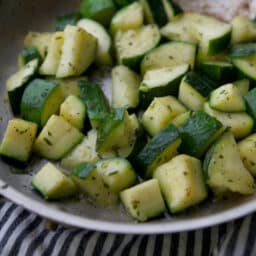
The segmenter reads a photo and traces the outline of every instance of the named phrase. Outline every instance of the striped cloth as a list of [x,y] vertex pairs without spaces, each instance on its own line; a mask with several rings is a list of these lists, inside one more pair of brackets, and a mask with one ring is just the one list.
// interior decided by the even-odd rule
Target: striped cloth
[[56,230],[52,231],[46,228],[46,221],[40,217],[10,202],[0,201],[0,256],[55,256],[59,255],[64,256],[134,256],[163,256],[168,255],[177,256],[205,256],[209,255],[216,256],[256,256],[256,214],[225,224],[195,231],[181,233],[161,235],[125,235],[101,233],[87,230],[66,228],[62,226],[58,226]]

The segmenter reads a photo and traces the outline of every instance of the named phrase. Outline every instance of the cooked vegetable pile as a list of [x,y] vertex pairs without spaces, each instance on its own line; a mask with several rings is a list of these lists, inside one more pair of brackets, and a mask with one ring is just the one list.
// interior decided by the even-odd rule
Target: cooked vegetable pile
[[[228,24],[209,16],[195,13],[185,13],[170,0],[143,0],[139,1],[123,0],[83,0],[79,12],[57,17],[55,33],[30,32],[25,36],[24,47],[18,57],[18,71],[9,78],[6,84],[10,105],[15,118],[9,121],[0,148],[2,158],[29,165],[32,154],[50,160],[33,176],[32,185],[47,200],[59,200],[82,193],[93,199],[95,203],[105,207],[113,207],[120,200],[132,217],[139,221],[144,221],[162,214],[168,209],[171,213],[178,213],[198,204],[207,199],[209,189],[216,198],[230,193],[251,194],[255,192],[256,160],[256,87],[256,23],[248,18],[237,16]],[[111,65],[112,91],[112,100],[107,99],[99,83],[90,79],[92,70]]]

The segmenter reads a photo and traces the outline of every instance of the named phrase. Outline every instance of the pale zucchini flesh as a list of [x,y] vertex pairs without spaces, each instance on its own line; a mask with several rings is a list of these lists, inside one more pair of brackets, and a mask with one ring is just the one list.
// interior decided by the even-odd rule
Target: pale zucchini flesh
[[34,141],[36,137],[37,129],[37,124],[20,119],[11,119],[9,121],[1,143],[0,148],[0,154],[9,158],[11,158],[21,162],[26,162],[29,158],[32,152],[32,149]]
[[66,154],[82,140],[84,136],[79,130],[74,127],[69,123],[62,117],[54,115],[52,115],[47,122],[38,136],[34,144],[33,150],[35,153],[48,159],[57,160],[61,159]]
[[201,161],[191,156],[185,155],[178,155],[168,162],[158,167],[154,173],[154,178],[158,179],[162,193],[163,193],[166,203],[171,213],[177,213],[197,204],[201,202],[206,198],[208,193],[204,179]]
[[245,112],[230,113],[226,112],[217,111],[210,107],[210,105],[207,101],[204,105],[204,111],[221,122],[225,127],[229,128],[231,132],[232,132],[236,139],[240,139],[250,134],[253,128],[254,124],[252,117]]
[[51,40],[49,44],[47,53],[43,63],[42,64],[39,69],[39,73],[42,75],[56,75],[58,68],[62,52],[62,48],[64,41],[64,33],[62,32],[57,32],[52,35]]
[[56,76],[59,78],[63,78],[73,76],[78,76],[85,72],[87,68],[91,65],[94,60],[96,55],[97,43],[97,39],[89,33],[83,29],[75,26],[67,25],[64,31],[64,41],[62,49],[62,52],[59,65],[57,71]]
[[161,194],[158,181],[155,179],[151,179],[151,180],[144,182],[132,187],[125,190],[120,193],[120,197],[122,202],[127,210],[131,215],[134,218],[141,222],[146,221],[151,218],[156,217],[161,214],[165,211],[165,206],[164,201]]
[[254,180],[250,173],[244,166],[239,153],[238,147],[235,140],[233,135],[229,132],[225,132],[216,142],[212,147],[207,154],[204,167],[207,177],[207,183],[211,188],[216,195],[223,194],[229,191],[235,192],[243,194],[252,194],[255,190],[255,185]]
[[146,110],[143,114],[142,119],[142,123],[144,127],[151,136],[155,135],[170,124],[174,118],[178,116],[178,115],[187,111],[187,110],[175,97],[171,96],[166,96],[164,97],[158,97],[154,98],[154,99]]
[[71,179],[64,174],[56,167],[52,164],[51,163],[47,163],[36,173],[32,180],[32,186],[42,194],[45,198],[46,199],[51,200],[55,200],[64,198],[72,196],[76,194],[77,190],[75,185]]

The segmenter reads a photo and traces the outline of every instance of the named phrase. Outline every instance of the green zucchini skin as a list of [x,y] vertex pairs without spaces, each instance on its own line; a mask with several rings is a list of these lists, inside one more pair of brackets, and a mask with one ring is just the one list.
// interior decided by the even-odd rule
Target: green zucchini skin
[[232,81],[236,75],[232,64],[227,62],[224,63],[216,61],[212,61],[206,62],[208,61],[201,63],[200,67],[200,71],[209,78],[216,82],[216,83],[221,84],[227,83]]
[[[51,114],[55,114],[63,100],[60,86],[56,82],[39,79],[35,79],[29,83],[24,92],[21,101],[21,114],[24,119],[30,121],[37,123],[41,128],[46,123]],[[53,94],[55,98],[49,103],[49,101]],[[52,102],[54,101],[54,105]]]
[[[143,85],[143,80],[141,84],[141,85],[139,89],[139,107],[143,109],[146,109],[155,97],[161,97],[169,95],[172,95],[177,96],[179,88],[180,83],[184,75],[188,72],[189,68],[188,64],[187,66],[182,72],[178,72],[178,74],[170,80],[163,86],[164,85],[159,84],[159,86],[149,88],[149,87]],[[175,67],[174,70],[169,72],[175,72]]]
[[199,92],[202,96],[207,97],[210,93],[210,92],[218,87],[218,85],[213,81],[204,75],[196,73],[197,72],[189,71],[184,78],[184,81],[190,85]]
[[56,17],[55,24],[55,30],[58,31],[64,31],[66,25],[76,25],[78,21],[81,17],[81,14],[79,13],[71,13],[69,14],[68,14]]
[[230,52],[229,54],[231,58],[237,58],[251,56],[255,56],[256,54],[256,43],[244,43],[242,44],[237,44],[231,47]]
[[108,101],[105,96],[103,92],[98,84],[94,82],[84,80],[80,80],[79,82],[78,80],[78,86],[80,90],[80,96],[84,103],[85,103],[88,116],[91,124],[93,128],[95,128],[99,126],[101,121],[110,113],[110,109]]
[[38,59],[39,65],[43,62],[41,61],[43,61],[41,56],[38,50],[34,47],[32,47],[25,49],[21,50],[20,55],[22,59],[22,63],[25,64],[26,64],[31,61],[35,59]]
[[153,19],[156,24],[160,27],[164,25],[168,22],[168,18],[166,14],[165,9],[161,1],[157,0],[145,0],[147,3],[152,14]]
[[244,96],[244,98],[246,103],[247,111],[249,114],[254,120],[254,131],[256,128],[256,88],[255,88],[251,90]]
[[111,135],[116,128],[124,123],[125,115],[125,109],[123,108],[119,108],[117,109],[116,109],[110,114],[103,119],[104,120],[100,126],[98,130],[97,145],[97,149],[100,150],[101,148],[105,148],[106,139]]
[[249,172],[244,166],[240,157],[239,150],[234,137],[231,133],[227,131],[217,140],[209,150],[206,155],[204,163],[204,170],[207,183],[213,192],[217,196],[224,195],[229,192],[234,192],[244,194],[252,194],[255,190],[255,183],[253,178]]
[[134,159],[133,164],[138,167],[136,170],[141,177],[148,178],[152,176],[154,169],[163,163],[171,159],[174,155],[169,154],[167,155],[163,155],[165,150],[173,143],[178,141],[177,146],[179,146],[180,142],[180,136],[177,128],[171,124],[153,137],[143,148]]
[[35,60],[30,61],[17,72],[10,77],[6,82],[7,91],[10,105],[12,110],[13,114],[16,115],[20,114],[20,110],[21,100],[23,94],[29,82],[33,79],[37,72],[39,63],[37,59],[33,59]]
[[210,116],[202,110],[198,110],[182,125],[178,128],[182,141],[181,145],[178,150],[179,152],[193,156],[197,158],[201,158],[208,148],[212,143],[223,131],[223,125],[216,119]]
[[134,0],[114,0],[114,2],[118,9],[119,9],[128,5],[136,1]]
[[82,0],[80,6],[80,13],[81,13],[83,17],[92,19],[97,21],[101,23],[105,26],[108,26],[110,22],[112,17],[114,14],[116,10],[116,8],[115,4],[113,0],[96,0],[98,1],[92,0]]

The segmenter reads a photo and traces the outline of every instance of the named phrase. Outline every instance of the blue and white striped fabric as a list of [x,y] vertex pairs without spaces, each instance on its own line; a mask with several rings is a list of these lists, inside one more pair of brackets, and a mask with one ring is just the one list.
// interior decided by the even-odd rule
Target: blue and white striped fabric
[[55,256],[59,255],[64,256],[143,256],[163,256],[168,255],[177,256],[205,256],[209,255],[216,256],[256,256],[256,214],[222,225],[195,231],[165,235],[120,235],[103,233],[79,229],[70,229],[60,226],[54,231],[46,229],[46,221],[41,218],[10,202],[0,201],[0,256]]

